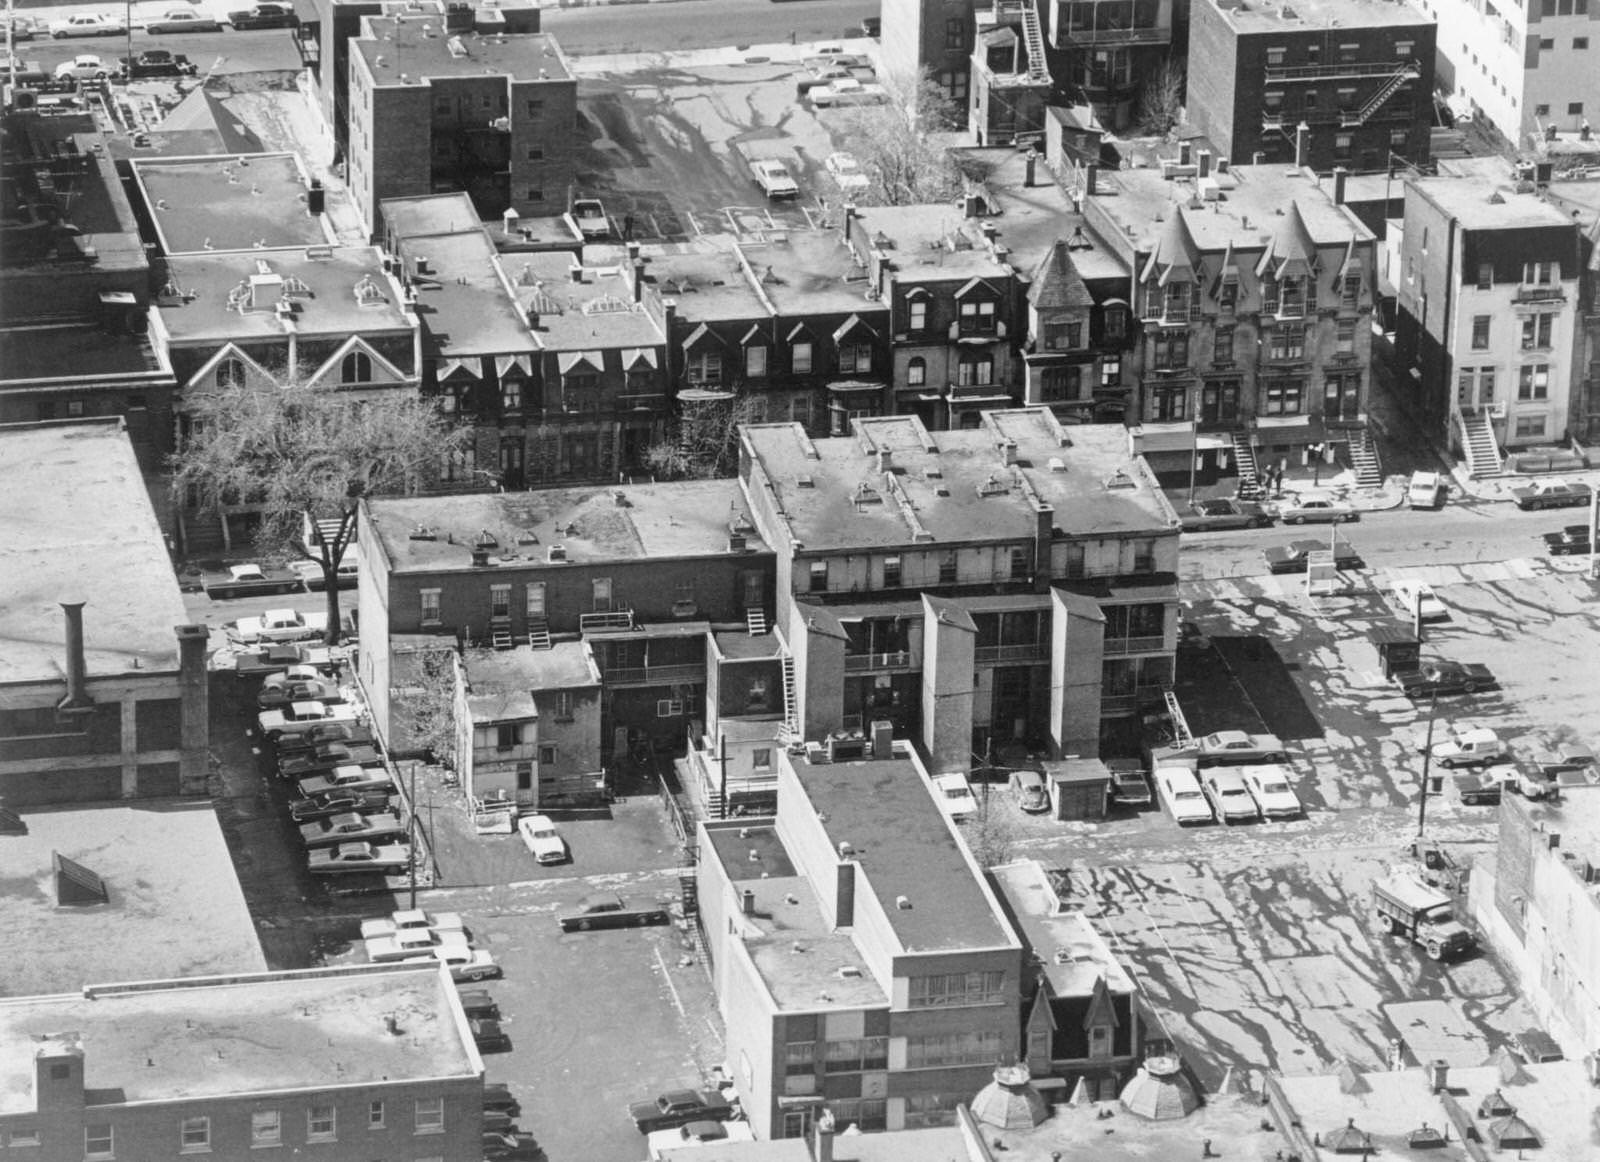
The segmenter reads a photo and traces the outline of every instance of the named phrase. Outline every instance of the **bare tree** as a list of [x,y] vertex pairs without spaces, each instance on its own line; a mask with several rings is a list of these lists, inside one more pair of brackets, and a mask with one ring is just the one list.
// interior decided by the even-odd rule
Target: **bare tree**
[[661,479],[707,479],[732,476],[737,469],[740,427],[756,420],[755,398],[748,395],[731,395],[727,399],[680,403],[680,414],[663,439],[646,450],[645,461],[653,473]]
[[948,94],[925,69],[911,76],[884,75],[881,82],[891,95],[888,104],[855,108],[848,117],[846,134],[871,184],[856,200],[869,205],[908,205],[947,201],[961,193],[962,175],[940,136],[959,124],[959,111]]
[[268,559],[309,559],[321,567],[326,589],[329,644],[337,643],[341,631],[337,568],[354,538],[359,501],[366,496],[412,492],[436,470],[441,458],[455,452],[471,437],[470,428],[450,426],[432,402],[413,395],[388,394],[358,399],[342,392],[299,386],[291,375],[286,386],[232,385],[185,393],[183,409],[191,424],[178,452],[171,458],[173,495],[181,502],[194,496],[203,509],[246,508],[260,515],[255,547]]
[[456,701],[458,693],[459,664],[454,642],[442,638],[436,646],[428,645],[396,651],[393,658],[395,695],[390,736],[394,750],[403,753],[427,754],[445,765],[454,766],[456,758]]
[[1186,80],[1183,63],[1173,60],[1166,60],[1152,72],[1141,89],[1138,110],[1138,129],[1143,134],[1165,137],[1183,122]]
[[990,868],[1009,862],[1012,856],[1016,836],[1014,828],[1003,810],[989,802],[987,795],[979,813],[963,829],[975,859],[981,867]]

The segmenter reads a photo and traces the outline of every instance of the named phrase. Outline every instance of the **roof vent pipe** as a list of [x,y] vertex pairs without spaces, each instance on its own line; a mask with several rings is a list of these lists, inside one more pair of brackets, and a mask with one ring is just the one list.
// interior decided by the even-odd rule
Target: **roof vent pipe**
[[61,602],[66,621],[65,632],[67,695],[57,706],[58,713],[81,713],[92,711],[95,705],[87,690],[87,678],[82,613],[85,602]]

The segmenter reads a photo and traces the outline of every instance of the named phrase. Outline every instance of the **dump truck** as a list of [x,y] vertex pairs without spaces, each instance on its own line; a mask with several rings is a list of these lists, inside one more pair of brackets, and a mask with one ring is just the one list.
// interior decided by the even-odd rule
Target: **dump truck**
[[1376,923],[1382,934],[1402,936],[1422,947],[1431,960],[1440,960],[1465,954],[1475,947],[1477,939],[1455,919],[1452,899],[1447,893],[1424,882],[1411,868],[1393,870],[1373,884],[1373,904]]

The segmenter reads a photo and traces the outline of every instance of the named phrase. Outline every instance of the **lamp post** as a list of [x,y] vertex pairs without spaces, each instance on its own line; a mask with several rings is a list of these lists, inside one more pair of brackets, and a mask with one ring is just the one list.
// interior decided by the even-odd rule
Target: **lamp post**
[[1199,420],[1198,411],[1191,413],[1191,441],[1190,474],[1188,494],[1188,499],[1190,506],[1194,504],[1197,482],[1197,474],[1199,458],[1198,437],[1198,426]]
[[1318,441],[1307,446],[1307,453],[1312,458],[1313,474],[1313,487],[1317,487],[1320,483],[1320,468],[1327,445]]

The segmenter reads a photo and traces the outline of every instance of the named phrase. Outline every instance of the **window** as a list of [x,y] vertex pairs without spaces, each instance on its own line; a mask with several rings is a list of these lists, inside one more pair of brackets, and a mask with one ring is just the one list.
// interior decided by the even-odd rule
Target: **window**
[[902,583],[901,557],[897,554],[884,557],[883,574],[883,585],[887,588],[898,588]]
[[812,372],[813,356],[813,344],[808,341],[800,341],[792,344],[791,349],[791,369],[794,374],[808,374]]
[[277,1109],[254,1111],[251,1116],[251,1146],[276,1146],[281,1144],[282,1138],[281,1116]]
[[950,18],[946,20],[945,45],[947,51],[957,52],[965,49],[966,21],[960,18]]
[[938,974],[909,978],[908,1008],[972,1006],[1003,1003],[1006,999],[1005,974],[999,971]]
[[1188,386],[1168,386],[1152,385],[1148,399],[1149,420],[1153,422],[1178,422],[1187,418]]
[[1551,347],[1554,315],[1549,312],[1525,316],[1522,320],[1521,350],[1547,349]]
[[1213,355],[1213,362],[1220,364],[1231,364],[1234,359],[1234,347],[1235,333],[1232,327],[1218,327],[1214,332]]
[[1315,110],[1318,105],[1318,91],[1314,89],[1307,89],[1304,93],[1303,98],[1304,108],[1309,111]]
[[910,359],[908,363],[906,381],[908,386],[922,386],[926,384],[926,360],[919,355]]
[[336,1141],[336,1107],[332,1105],[312,1105],[307,1112],[307,1141]]
[[996,303],[992,301],[964,301],[959,306],[959,315],[960,331],[964,333],[992,333],[996,328]]
[[532,161],[538,161],[544,159],[544,151],[542,147],[538,146],[532,146],[527,149],[526,154],[527,160]]
[[1479,315],[1473,317],[1471,344],[1472,350],[1487,350],[1490,345],[1490,336],[1491,316],[1485,315]]
[[1284,65],[1286,49],[1280,45],[1276,47],[1268,47],[1266,51],[1266,63],[1268,68],[1276,68]]
[[1009,575],[1011,580],[1026,580],[1028,576],[1028,560],[1026,551],[1019,547],[1012,547],[1009,553]]
[[1555,42],[1554,38],[1539,38],[1539,51],[1553,51],[1555,47]]
[[97,1123],[84,1126],[84,1151],[86,1159],[106,1159],[114,1157],[113,1127],[108,1123]]
[[1106,306],[1104,317],[1104,338],[1109,341],[1119,342],[1125,338],[1127,329],[1127,314],[1125,306],[1121,305]]
[[1517,416],[1514,434],[1518,437],[1543,437],[1546,433],[1547,417],[1542,416]]
[[523,385],[521,379],[503,379],[501,383],[501,402],[502,410],[506,412],[516,412],[521,411],[523,404]]
[[1548,398],[1549,374],[1549,366],[1544,364],[1530,364],[1519,368],[1518,400],[1543,400]]
[[525,200],[532,202],[542,202],[544,199],[544,193],[542,188],[534,187],[528,187],[525,192]]
[[1100,370],[1100,381],[1103,386],[1120,386],[1120,379],[1121,359],[1117,356],[1109,356],[1101,359]]
[[787,1043],[785,1047],[785,1075],[811,1074],[815,1072],[815,1041]]
[[958,577],[958,566],[957,557],[954,552],[949,552],[942,557],[939,564],[939,582],[943,584],[951,584],[956,582]]
[[223,360],[216,366],[215,379],[217,387],[223,389],[241,387],[245,384],[246,371],[244,362],[237,358],[230,357]]
[[1054,351],[1075,349],[1081,346],[1082,334],[1082,324],[1079,320],[1071,322],[1047,322],[1042,325],[1042,345],[1044,349]]
[[1276,360],[1296,360],[1304,358],[1305,350],[1305,328],[1301,326],[1281,326],[1274,329],[1271,334],[1270,350],[1270,358]]
[[1479,401],[1486,404],[1493,402],[1496,394],[1496,369],[1492,367],[1482,367],[1479,374]]
[[1581,116],[1584,111],[1584,102],[1570,102],[1567,107],[1568,115]]
[[906,1039],[906,1068],[911,1069],[993,1064],[1001,1057],[1003,1050],[1003,1037],[999,1031],[972,1032],[911,1036]]
[[965,1094],[936,1094],[923,1093],[905,1095],[904,1128],[909,1129],[954,1125],[956,1107],[968,1099]]
[[1225,276],[1218,289],[1219,310],[1225,314],[1231,314],[1236,310],[1238,297],[1238,282],[1230,276]]
[[1063,402],[1077,400],[1082,396],[1082,367],[1074,365],[1059,367],[1043,368],[1041,375],[1041,402]]
[[773,749],[769,747],[755,748],[752,753],[752,763],[755,770],[764,772],[773,770]]
[[531,99],[526,102],[525,108],[528,115],[533,116],[541,116],[544,109],[544,101],[541,99]]
[[863,1131],[876,1131],[887,1129],[887,1101],[883,1099],[835,1099],[827,1103],[837,1125],[856,1125]]
[[1353,133],[1335,133],[1334,152],[1337,157],[1350,157],[1353,147]]
[[688,356],[686,371],[688,380],[691,384],[702,383],[719,384],[722,379],[722,359],[720,351],[703,349]]
[[683,713],[683,701],[676,699],[663,699],[656,702],[656,709],[657,717],[662,718],[677,717]]
[[1290,380],[1273,382],[1268,386],[1264,411],[1268,415],[1296,415],[1301,413],[1303,405],[1303,385],[1300,381]]
[[1586,51],[1589,47],[1589,38],[1585,37],[1575,37],[1573,41],[1573,49],[1579,51]]
[[1535,115],[1541,117],[1548,116],[1550,112],[1550,104],[1541,103],[1535,105]]
[[1415,42],[1410,40],[1397,40],[1394,45],[1396,57],[1407,59],[1413,55],[1415,47]]
[[380,1100],[369,1101],[368,1120],[369,1130],[384,1129],[386,1124],[385,1113],[385,1103]]
[[10,1147],[29,1146],[38,1146],[42,1143],[39,1128],[32,1126],[14,1126],[8,1131],[7,1140]]
[[206,1116],[182,1118],[180,1125],[180,1153],[209,1152],[211,1148],[210,1133],[210,1118]]
[[958,384],[963,386],[988,385],[993,382],[993,357],[985,354],[980,356],[964,356],[958,366]]
[[1336,352],[1340,354],[1353,354],[1355,350],[1356,324],[1354,320],[1339,320],[1336,325]]
[[1182,331],[1158,331],[1153,339],[1155,367],[1163,369],[1174,369],[1186,366],[1188,361],[1188,334]]
[[419,592],[421,619],[423,625],[437,625],[441,623],[440,609],[441,589],[426,589]]
[[839,369],[841,373],[865,374],[871,372],[872,358],[872,350],[869,344],[847,344],[839,348]]
[[1478,265],[1476,285],[1478,290],[1491,290],[1493,285],[1494,268],[1492,263],[1482,263]]
[[1559,264],[1552,262],[1531,262],[1524,265],[1523,283],[1529,285],[1550,285],[1559,280]]
[[415,1098],[414,1109],[414,1133],[419,1135],[444,1133],[444,1102],[443,1097]]
[[824,1070],[829,1073],[870,1071],[888,1069],[887,1037],[866,1037],[837,1041],[825,1042]]
[[496,750],[502,752],[512,751],[521,743],[521,724],[497,724],[496,729]]
[[809,592],[825,592],[828,587],[828,565],[826,561],[811,561],[809,567]]
[[340,380],[342,384],[370,383],[372,379],[372,360],[365,352],[351,352],[345,356],[341,363]]
[[745,373],[748,378],[757,379],[766,377],[768,370],[768,348],[764,345],[757,344],[745,348]]
[[70,400],[66,402],[67,416],[75,418],[86,416],[86,403],[82,400]]
[[539,756],[538,760],[541,765],[553,765],[557,762],[558,756],[558,747],[554,744],[540,744],[539,749]]
[[491,619],[499,620],[509,619],[510,615],[510,602],[511,584],[491,584],[490,589]]
[[908,322],[907,327],[909,331],[919,332],[927,328],[927,298],[920,294],[915,297],[909,298],[907,303],[908,313]]

